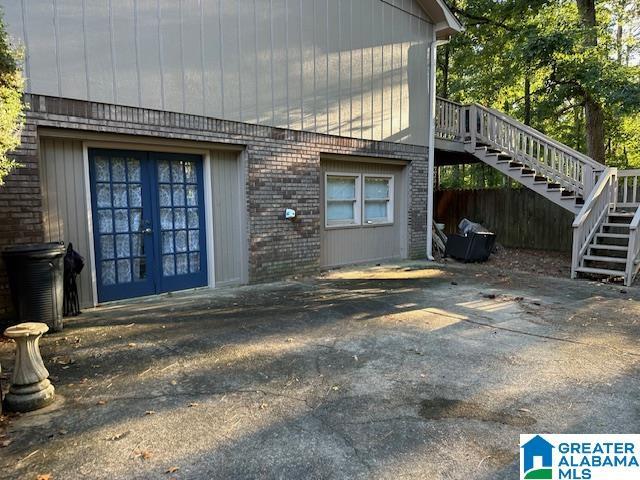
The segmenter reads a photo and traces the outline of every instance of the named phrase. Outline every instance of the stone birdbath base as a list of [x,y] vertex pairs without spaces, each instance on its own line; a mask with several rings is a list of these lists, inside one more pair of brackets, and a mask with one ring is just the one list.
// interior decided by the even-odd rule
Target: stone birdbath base
[[49,373],[43,363],[39,348],[39,339],[49,328],[45,323],[28,322],[16,325],[5,330],[4,335],[16,341],[16,353],[14,369],[10,388],[5,398],[5,406],[10,410],[20,412],[32,411],[46,406],[52,403],[54,399],[54,387],[48,379]]

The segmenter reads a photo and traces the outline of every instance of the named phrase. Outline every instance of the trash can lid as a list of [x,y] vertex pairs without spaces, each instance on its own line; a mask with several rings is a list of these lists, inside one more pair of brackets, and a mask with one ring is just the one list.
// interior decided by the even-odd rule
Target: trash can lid
[[24,244],[8,247],[3,250],[3,255],[19,255],[33,253],[64,253],[64,242],[49,242],[47,243]]

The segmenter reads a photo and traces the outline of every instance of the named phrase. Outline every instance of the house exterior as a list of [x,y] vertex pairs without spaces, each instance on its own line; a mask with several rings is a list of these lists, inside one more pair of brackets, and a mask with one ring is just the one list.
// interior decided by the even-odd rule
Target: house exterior
[[[315,273],[326,267],[384,259],[426,257],[430,240],[430,189],[434,155],[435,47],[462,27],[440,0],[0,0],[7,28],[15,44],[24,47],[28,110],[20,148],[12,154],[21,164],[0,189],[0,246],[46,241],[70,242],[88,261],[79,281],[81,304],[85,307],[108,301],[195,287],[240,284]],[[10,307],[4,268],[0,272],[0,309],[6,313]],[[286,208],[296,211],[293,219],[284,218]]]

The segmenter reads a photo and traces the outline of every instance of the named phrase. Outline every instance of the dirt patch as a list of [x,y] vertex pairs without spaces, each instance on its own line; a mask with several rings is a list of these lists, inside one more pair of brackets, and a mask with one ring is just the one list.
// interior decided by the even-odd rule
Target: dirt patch
[[419,415],[428,420],[451,419],[464,419],[477,420],[485,422],[492,422],[517,427],[526,427],[535,424],[536,420],[523,412],[511,413],[502,411],[498,412],[488,409],[477,403],[462,400],[441,398],[422,400]]

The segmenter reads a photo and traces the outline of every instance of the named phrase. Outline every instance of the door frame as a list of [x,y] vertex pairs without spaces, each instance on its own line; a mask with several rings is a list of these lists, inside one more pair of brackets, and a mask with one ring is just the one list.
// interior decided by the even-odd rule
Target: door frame
[[90,161],[89,149],[132,150],[146,152],[175,153],[194,154],[202,157],[205,228],[207,257],[206,261],[207,273],[207,287],[212,289],[216,287],[215,272],[214,241],[213,228],[213,200],[211,180],[211,155],[210,150],[202,148],[174,147],[167,145],[155,145],[151,143],[145,144],[144,140],[138,139],[139,143],[127,142],[111,142],[86,140],[82,142],[83,160],[83,171],[87,212],[89,243],[89,251],[91,275],[91,287],[94,307],[102,303],[98,301],[98,288],[96,262],[95,242],[93,228],[93,212],[91,190]]

